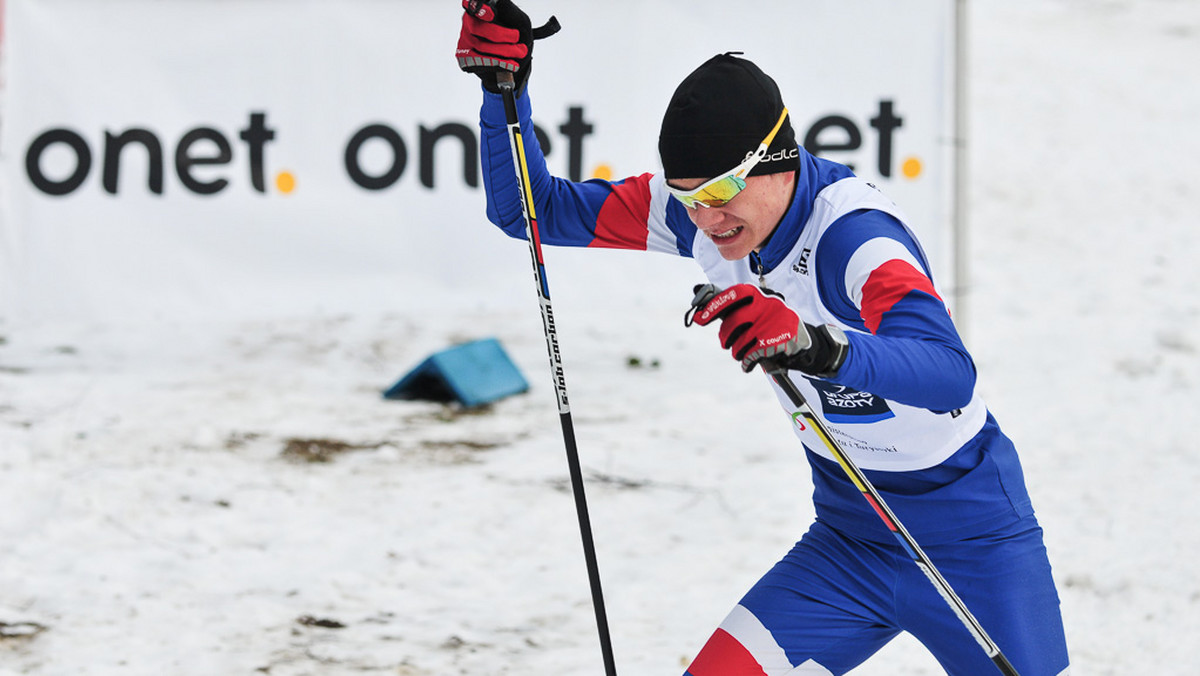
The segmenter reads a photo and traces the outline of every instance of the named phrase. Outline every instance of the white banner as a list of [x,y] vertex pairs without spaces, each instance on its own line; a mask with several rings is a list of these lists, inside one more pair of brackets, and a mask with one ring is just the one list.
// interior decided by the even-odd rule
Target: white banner
[[[7,0],[4,20],[6,69],[0,157],[3,167],[0,313],[9,318],[240,317],[304,312],[397,311],[427,309],[420,290],[431,285],[458,291],[464,309],[534,303],[526,244],[509,240],[486,222],[477,151],[479,90],[476,78],[459,72],[453,58],[461,10],[455,0]],[[694,0],[686,5],[622,0],[594,3],[520,2],[537,25],[555,12],[564,30],[536,46],[531,87],[536,121],[548,140],[551,171],[576,178],[620,177],[659,168],[655,147],[661,115],[677,82],[715,52],[741,51],[779,81],[798,136],[808,148],[872,178],[908,213],[932,258],[943,289],[953,286],[950,212],[953,184],[953,1],[783,0],[740,3]],[[689,262],[659,256],[638,263],[613,253],[547,251],[551,291],[595,297],[626,285],[670,284],[682,307],[699,275]]]

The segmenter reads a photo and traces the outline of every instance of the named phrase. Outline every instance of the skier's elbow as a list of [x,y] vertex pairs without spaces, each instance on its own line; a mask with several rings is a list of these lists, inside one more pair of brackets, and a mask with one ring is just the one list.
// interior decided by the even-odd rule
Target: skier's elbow
[[953,358],[949,360],[947,369],[943,372],[949,377],[941,390],[943,396],[942,401],[938,402],[935,410],[949,411],[966,407],[974,397],[977,380],[977,371],[973,361],[969,355],[963,351],[953,350]]
[[489,199],[486,212],[488,220],[511,238],[524,240],[526,237],[526,229],[524,219],[519,212],[515,215],[509,214],[502,214],[500,210],[496,208],[495,204]]

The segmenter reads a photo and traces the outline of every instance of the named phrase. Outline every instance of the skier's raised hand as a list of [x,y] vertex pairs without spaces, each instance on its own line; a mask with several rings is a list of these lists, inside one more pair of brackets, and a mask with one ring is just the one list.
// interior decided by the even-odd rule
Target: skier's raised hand
[[533,28],[529,17],[510,0],[461,0],[464,11],[461,30],[456,52],[456,57],[459,67],[480,77],[486,90],[498,93],[497,75],[501,70],[513,73],[516,91],[520,93],[529,76],[534,40],[548,37],[558,30],[558,22],[552,17],[544,26]]

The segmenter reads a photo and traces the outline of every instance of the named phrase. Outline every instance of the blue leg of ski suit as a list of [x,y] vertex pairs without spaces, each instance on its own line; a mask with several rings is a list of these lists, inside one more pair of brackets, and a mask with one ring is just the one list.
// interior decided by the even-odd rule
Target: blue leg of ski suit
[[[848,538],[818,520],[795,547],[754,586],[716,632],[687,671],[686,676],[728,676],[843,675],[864,661],[899,633],[906,630],[928,648],[950,676],[986,676],[997,672],[995,665],[901,546]],[[1032,515],[1005,529],[968,540],[925,547],[925,552],[1022,676],[1064,676],[1070,669],[1057,596],[1040,528]]]

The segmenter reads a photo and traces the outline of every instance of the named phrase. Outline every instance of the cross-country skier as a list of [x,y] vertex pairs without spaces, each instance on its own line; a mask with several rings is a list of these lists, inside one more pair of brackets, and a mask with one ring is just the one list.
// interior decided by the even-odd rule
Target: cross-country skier
[[[975,391],[976,369],[931,278],[930,264],[897,206],[841,164],[814,157],[798,145],[777,84],[750,61],[727,53],[704,62],[678,85],[663,118],[658,144],[663,170],[614,181],[573,182],[550,175],[533,132],[528,91],[533,35],[529,18],[509,0],[499,0],[479,13],[464,12],[457,54],[459,65],[482,79],[481,141],[488,218],[511,236],[526,237],[497,76],[501,67],[515,72],[518,109],[543,244],[601,247],[664,252],[693,258],[720,293],[693,313],[696,323],[719,323],[720,341],[747,372],[766,358],[785,359],[792,380],[1022,676],[1067,675],[1069,662],[1056,587],[1015,449]],[[795,425],[812,468],[816,520],[796,545],[749,590],[702,648],[686,671],[689,676],[845,674],[903,631],[915,636],[953,676],[995,674],[995,666],[807,425]],[[790,414],[796,409],[774,382],[781,403]]]

